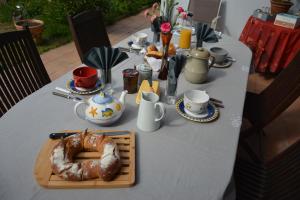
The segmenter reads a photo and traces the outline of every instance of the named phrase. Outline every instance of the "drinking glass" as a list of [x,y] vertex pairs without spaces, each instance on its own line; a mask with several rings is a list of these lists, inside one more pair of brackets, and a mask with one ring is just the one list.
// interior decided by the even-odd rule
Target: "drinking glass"
[[101,71],[101,77],[100,75],[101,84],[103,84],[104,88],[104,92],[110,94],[110,95],[113,94],[114,91],[112,85],[112,78],[111,69],[106,69],[108,70],[103,69],[99,70]]
[[166,84],[165,96],[166,98],[166,103],[170,105],[174,105],[176,103],[177,93],[177,80],[171,79],[168,77]]
[[180,33],[179,44],[179,48],[185,49],[189,49],[190,48],[191,40],[192,30],[188,28],[183,28]]

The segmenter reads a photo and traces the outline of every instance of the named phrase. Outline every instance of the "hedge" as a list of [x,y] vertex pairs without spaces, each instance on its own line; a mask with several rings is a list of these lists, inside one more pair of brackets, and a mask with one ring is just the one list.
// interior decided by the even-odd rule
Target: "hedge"
[[75,14],[84,10],[99,7],[101,8],[106,24],[111,24],[124,17],[134,14],[138,12],[142,9],[148,7],[158,0],[18,0],[8,0],[5,5],[0,5],[0,22],[12,22],[12,14],[17,4],[23,5],[26,10],[26,18],[34,18],[43,20],[45,23],[45,29],[43,35],[44,43],[48,43],[63,38],[68,41],[71,39],[67,20],[66,16]]

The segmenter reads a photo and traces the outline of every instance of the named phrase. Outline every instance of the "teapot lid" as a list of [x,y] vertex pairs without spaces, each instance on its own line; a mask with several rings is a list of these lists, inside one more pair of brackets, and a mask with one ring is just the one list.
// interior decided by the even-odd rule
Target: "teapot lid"
[[192,57],[200,59],[208,59],[210,55],[209,51],[202,47],[198,47],[191,50],[193,51],[191,53]]
[[111,103],[113,100],[113,98],[107,94],[103,93],[105,92],[100,92],[100,93],[96,95],[92,98],[93,102],[97,103],[98,104],[102,104]]

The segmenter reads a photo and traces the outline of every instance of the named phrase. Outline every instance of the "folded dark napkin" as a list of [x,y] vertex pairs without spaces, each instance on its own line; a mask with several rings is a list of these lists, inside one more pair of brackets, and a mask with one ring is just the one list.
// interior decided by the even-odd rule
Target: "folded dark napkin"
[[168,72],[168,85],[167,94],[170,95],[175,95],[176,90],[177,86],[177,80],[186,61],[186,56],[182,55],[178,55],[171,57],[169,61]]
[[118,48],[106,47],[107,46],[103,46],[99,47],[94,47],[87,52],[84,56],[84,58],[83,63],[87,65],[98,69],[107,70],[111,69],[113,67],[128,58],[128,56],[125,52],[121,52]]
[[94,47],[87,52],[84,56],[83,63],[91,67],[93,67],[101,70],[101,81],[106,84],[111,83],[111,68],[128,58],[128,56],[125,52],[121,52],[120,49],[110,47],[103,46],[99,47]]
[[196,36],[197,42],[196,46],[198,47],[202,47],[202,45],[203,41],[209,43],[211,43],[218,42],[218,38],[214,31],[208,24],[202,23],[197,23],[195,29]]

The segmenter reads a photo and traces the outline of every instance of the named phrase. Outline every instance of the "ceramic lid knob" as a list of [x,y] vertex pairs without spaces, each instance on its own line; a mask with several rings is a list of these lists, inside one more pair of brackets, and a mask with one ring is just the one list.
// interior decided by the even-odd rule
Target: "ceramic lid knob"
[[210,55],[209,51],[202,47],[200,47],[192,49],[191,56],[192,54],[192,57],[199,59],[207,59],[211,56]]
[[103,92],[100,92],[100,93],[96,95],[92,98],[93,102],[97,103],[98,104],[105,104],[110,103],[114,100],[113,99],[112,97],[108,95]]

